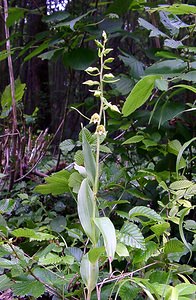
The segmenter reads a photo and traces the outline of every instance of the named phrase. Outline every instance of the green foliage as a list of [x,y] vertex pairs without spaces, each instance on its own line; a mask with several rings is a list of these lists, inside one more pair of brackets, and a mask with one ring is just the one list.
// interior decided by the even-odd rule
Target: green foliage
[[[0,204],[0,291],[11,289],[15,297],[25,297],[29,299],[37,299],[43,295],[57,299],[133,299],[138,300],[143,299],[184,300],[193,298],[196,291],[194,283],[195,274],[193,254],[195,250],[196,230],[193,211],[194,207],[193,198],[196,193],[193,164],[195,156],[194,119],[195,103],[191,103],[196,91],[192,85],[195,81],[195,48],[188,45],[195,28],[192,20],[195,9],[192,5],[184,4],[162,5],[150,4],[152,15],[146,13],[145,3],[141,1],[115,1],[97,3],[97,8],[80,15],[73,15],[65,11],[57,12],[42,17],[42,21],[49,27],[49,31],[40,34],[18,54],[26,62],[35,57],[48,60],[61,60],[71,75],[80,70],[85,70],[88,76],[83,83],[84,94],[89,90],[92,101],[89,107],[85,101],[75,106],[83,119],[91,121],[86,125],[82,125],[78,141],[67,139],[60,143],[59,149],[68,167],[51,175],[44,174],[45,182],[41,184],[35,172],[40,168],[45,172],[47,168],[39,163],[34,165],[31,181],[25,178],[27,182],[15,183],[14,188],[9,192],[3,187]],[[1,95],[1,118],[6,122],[12,109],[12,99],[9,84]],[[14,26],[28,13],[34,13],[18,7],[9,9],[8,26]],[[22,99],[26,86],[17,79],[15,85],[17,112],[22,110]],[[1,168],[0,183],[7,179],[7,173]],[[8,52],[3,50],[0,54],[0,60],[8,58]],[[130,32],[126,15],[133,19],[133,25]],[[111,48],[117,36],[119,47]],[[6,152],[9,144],[7,139],[2,145]],[[94,38],[98,54],[91,45]],[[105,12],[104,18],[98,13],[100,8]],[[97,57],[100,63],[94,63]],[[75,90],[80,91],[79,84]],[[11,54],[16,53],[13,47]],[[108,36],[103,28],[108,30]],[[114,74],[120,70],[121,74]]]

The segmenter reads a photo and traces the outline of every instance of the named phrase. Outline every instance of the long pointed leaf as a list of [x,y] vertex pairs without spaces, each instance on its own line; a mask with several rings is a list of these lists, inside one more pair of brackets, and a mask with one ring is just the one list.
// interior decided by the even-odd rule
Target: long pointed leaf
[[103,236],[104,242],[105,247],[108,258],[110,262],[113,260],[115,254],[116,248],[116,238],[115,229],[113,224],[108,217],[102,217],[100,218],[95,218],[94,222],[101,232]]
[[123,106],[122,111],[124,117],[128,116],[129,115],[135,111],[135,110],[141,106],[147,101],[150,96],[155,85],[155,80],[160,78],[160,76],[158,75],[150,75],[143,77],[134,87],[133,89],[127,98]]
[[94,208],[96,205],[95,201],[94,194],[88,183],[88,179],[84,179],[81,185],[80,189],[78,193],[78,213],[81,224],[86,234],[90,239],[93,244],[96,244],[99,234],[93,221],[93,215],[95,209],[96,215],[98,215],[98,213],[96,207]]
[[94,157],[89,143],[88,142],[87,137],[86,139],[85,129],[83,129],[82,132],[82,144],[84,160],[84,164],[86,169],[86,171],[90,180],[93,185],[95,181],[96,169],[95,159]]

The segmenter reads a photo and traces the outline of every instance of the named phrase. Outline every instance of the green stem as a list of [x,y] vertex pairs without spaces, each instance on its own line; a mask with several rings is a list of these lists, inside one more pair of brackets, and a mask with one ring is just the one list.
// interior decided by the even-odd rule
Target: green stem
[[96,171],[95,178],[94,193],[96,197],[96,195],[98,190],[99,180],[99,164],[100,148],[100,139],[98,133],[97,135],[97,143],[96,158]]

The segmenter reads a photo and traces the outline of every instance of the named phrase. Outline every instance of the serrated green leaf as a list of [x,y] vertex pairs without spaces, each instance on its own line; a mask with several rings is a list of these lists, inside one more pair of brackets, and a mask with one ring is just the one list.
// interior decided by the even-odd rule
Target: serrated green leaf
[[190,187],[194,185],[194,183],[188,180],[178,180],[180,181],[176,181],[170,184],[169,188],[173,190],[177,190],[188,189]]
[[70,174],[70,172],[66,170],[62,170],[50,176],[45,178],[46,183],[41,185],[39,185],[36,187],[35,187],[34,191],[45,195],[49,194],[56,195],[65,194],[63,193],[71,191],[69,189],[68,181]]
[[169,240],[165,245],[164,248],[164,253],[166,254],[178,252],[183,252],[185,249],[184,244],[180,241],[177,239],[173,239]]
[[23,280],[25,281],[17,282],[12,286],[12,290],[15,295],[18,296],[23,296],[30,295],[37,298],[41,296],[45,291],[45,287],[44,286],[41,282],[30,280]]
[[144,249],[144,250],[146,249],[145,245],[145,241],[143,236],[138,226],[130,222],[125,222],[119,233],[119,241],[128,246],[130,246],[133,248]]
[[142,206],[137,206],[133,208],[129,211],[129,217],[131,218],[137,216],[142,216],[146,217],[155,221],[163,221],[162,217],[158,214],[152,209],[148,207]]
[[124,117],[126,117],[128,116],[141,106],[147,101],[151,94],[155,84],[155,80],[159,78],[161,76],[154,75],[150,75],[144,77],[136,84],[131,92],[127,98],[123,106],[122,111]]
[[56,237],[50,234],[41,232],[37,232],[32,229],[26,228],[20,228],[15,230],[14,230],[10,233],[13,233],[11,234],[17,237],[22,237],[29,238],[33,240],[39,240],[37,241],[47,240],[56,239]]
[[5,275],[0,275],[0,290],[2,291],[8,289],[10,286],[10,282],[11,282],[9,278],[4,274]]
[[9,260],[4,258],[0,258],[0,267],[3,268],[10,269],[14,266],[18,264],[19,263],[15,260]]
[[48,253],[46,256],[42,257],[39,258],[38,264],[41,265],[55,265],[60,264],[60,263],[62,259],[61,257],[56,254],[52,253]]
[[102,235],[104,240],[104,244],[107,255],[110,262],[114,259],[114,257],[116,249],[116,243],[117,245],[116,239],[116,235],[114,226],[110,219],[106,217],[102,217],[98,218],[95,218],[94,221],[96,225],[99,229]]
[[98,215],[98,210],[97,212],[97,208],[93,207],[96,206],[95,197],[93,192],[89,185],[88,180],[84,179],[80,187],[80,189],[78,193],[78,215],[82,226],[87,236],[89,237],[93,244],[96,244],[99,234],[97,229],[93,221],[93,215],[94,211],[96,211],[96,215]]

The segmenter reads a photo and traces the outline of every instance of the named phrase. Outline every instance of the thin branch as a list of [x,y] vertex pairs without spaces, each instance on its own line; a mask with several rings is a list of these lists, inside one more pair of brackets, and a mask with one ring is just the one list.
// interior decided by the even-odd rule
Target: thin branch
[[12,103],[12,122],[13,120],[12,127],[13,132],[14,134],[17,128],[17,113],[16,108],[15,89],[15,84],[13,66],[11,54],[11,50],[10,39],[9,29],[6,24],[8,16],[8,4],[7,0],[4,0],[4,13],[5,27],[6,45],[6,49],[8,53],[8,64],[9,72],[10,84]]

